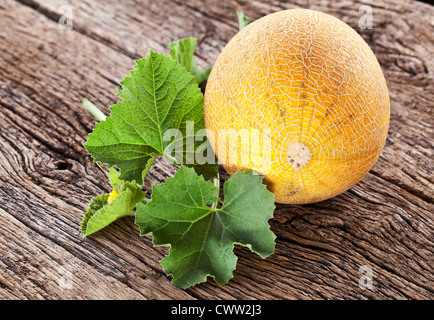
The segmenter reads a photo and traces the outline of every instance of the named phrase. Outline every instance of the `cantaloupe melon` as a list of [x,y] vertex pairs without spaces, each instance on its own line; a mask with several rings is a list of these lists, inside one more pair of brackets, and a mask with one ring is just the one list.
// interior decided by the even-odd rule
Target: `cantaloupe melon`
[[[216,61],[207,83],[204,106],[206,127],[209,131],[208,137],[219,160],[229,174],[245,170],[254,170],[264,175],[264,180],[278,203],[299,204],[316,202],[333,197],[349,189],[364,177],[376,161],[384,146],[389,124],[389,97],[386,82],[379,64],[372,50],[358,33],[345,23],[327,14],[306,9],[295,9],[270,14],[252,23],[239,32],[226,46]],[[250,132],[255,129],[268,139],[257,139],[248,155],[241,145],[242,137],[234,137],[238,131]],[[255,161],[258,150],[264,154],[268,153],[268,163]],[[228,133],[233,138],[219,145],[220,137]]]

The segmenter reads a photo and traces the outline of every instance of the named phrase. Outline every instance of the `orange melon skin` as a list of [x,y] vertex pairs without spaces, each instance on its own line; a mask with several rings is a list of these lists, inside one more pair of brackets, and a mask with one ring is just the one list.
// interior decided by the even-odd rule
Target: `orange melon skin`
[[[364,177],[374,164],[383,148],[388,130],[390,106],[387,85],[380,66],[374,54],[357,32],[340,20],[329,15],[311,10],[296,9],[273,13],[252,23],[238,33],[226,46],[216,61],[207,83],[204,108],[206,127],[209,131],[208,137],[219,160],[229,174],[245,170],[254,170],[264,175],[264,180],[278,203],[295,204],[311,203],[331,198],[349,189]],[[242,131],[249,132],[260,132],[266,140],[252,140],[250,149],[241,147],[242,140],[232,133]],[[221,137],[227,133],[233,138],[223,144]],[[266,161],[257,161],[260,152],[267,154]]]

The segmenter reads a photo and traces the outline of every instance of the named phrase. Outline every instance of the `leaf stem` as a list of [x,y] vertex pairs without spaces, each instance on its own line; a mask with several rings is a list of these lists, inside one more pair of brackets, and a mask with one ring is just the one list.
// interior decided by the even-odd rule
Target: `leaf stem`
[[91,102],[87,99],[85,99],[87,98],[83,99],[82,104],[83,108],[90,112],[98,121],[102,121],[106,120],[106,117],[104,113],[99,109]]
[[218,200],[214,203],[213,203],[211,208],[212,208],[214,212],[217,208],[218,204],[220,201],[220,177],[218,172],[217,171],[217,175],[213,180],[214,185],[217,187],[218,191]]
[[104,169],[101,165],[100,163],[96,162],[95,163],[104,174],[108,177],[109,177],[109,173],[105,170]]

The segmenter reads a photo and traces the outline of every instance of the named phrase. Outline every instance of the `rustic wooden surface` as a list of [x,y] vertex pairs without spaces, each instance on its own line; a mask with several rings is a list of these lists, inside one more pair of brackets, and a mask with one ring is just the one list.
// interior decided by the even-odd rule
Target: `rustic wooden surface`
[[[182,0],[144,1],[140,4],[115,1],[73,1],[73,30],[59,27],[60,7],[69,2],[49,0],[1,0],[0,5],[0,299],[388,299],[434,299],[433,111],[434,97],[434,6],[414,1],[379,1],[363,2],[373,7],[373,29],[359,29],[360,3],[349,1],[287,1],[224,1]],[[264,261],[243,247],[236,247],[238,267],[229,285],[217,286],[212,280],[186,290],[177,289],[164,274],[158,262],[168,251],[163,247],[153,248],[150,237],[140,237],[132,219],[123,219],[90,238],[82,239],[78,231],[83,212],[92,197],[108,191],[109,185],[103,173],[94,165],[82,146],[94,126],[94,118],[81,110],[81,101],[85,96],[105,110],[117,101],[114,89],[133,66],[133,60],[145,55],[149,49],[167,53],[167,43],[182,37],[194,36],[198,38],[198,63],[205,67],[211,66],[224,46],[238,30],[235,11],[242,10],[253,20],[272,12],[300,6],[322,11],[342,19],[362,35],[377,56],[389,86],[391,102],[391,124],[385,148],[378,162],[367,176],[352,189],[333,199],[312,205],[278,205],[271,226],[277,237],[276,253]],[[151,192],[151,185],[173,175],[175,168],[159,160],[146,179],[146,189]],[[372,289],[359,287],[360,266],[367,266],[373,270]]]

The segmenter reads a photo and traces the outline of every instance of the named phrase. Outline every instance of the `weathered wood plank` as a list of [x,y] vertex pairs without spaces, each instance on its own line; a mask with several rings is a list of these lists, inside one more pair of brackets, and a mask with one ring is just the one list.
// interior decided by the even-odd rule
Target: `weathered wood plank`
[[[96,69],[107,70],[106,65],[111,63],[116,68],[124,63],[124,68],[132,68],[131,60],[121,56],[116,52],[78,33],[59,30],[55,24],[29,8],[10,2],[13,9],[9,15],[2,16],[1,23],[6,24],[0,28],[16,26],[15,37],[2,39],[0,43],[10,48],[14,56],[6,54],[1,57],[5,63],[1,63],[1,104],[0,121],[2,125],[1,133],[0,172],[2,209],[29,228],[45,236],[45,246],[51,246],[51,241],[71,253],[67,260],[73,265],[79,266],[84,263],[104,277],[114,277],[120,285],[125,283],[125,289],[109,295],[102,290],[101,295],[155,298],[191,298],[188,294],[174,288],[168,280],[156,281],[162,275],[158,262],[164,255],[153,248],[149,240],[143,244],[131,222],[124,221],[112,235],[119,240],[115,251],[110,240],[100,236],[101,243],[96,239],[82,240],[77,228],[86,203],[83,199],[108,190],[105,175],[96,170],[92,162],[83,152],[82,144],[94,121],[88,117],[83,123],[80,108],[80,101],[87,93],[82,81],[86,82],[86,68],[82,68],[87,57],[94,56],[92,66]],[[106,103],[112,103],[103,92],[110,94],[110,82],[99,75],[94,79],[92,87]],[[9,224],[7,215],[2,215],[1,224],[8,227],[10,233],[16,229]],[[13,13],[25,19],[24,23],[14,24]],[[95,53],[104,51],[105,60],[98,62]],[[53,290],[52,296],[68,297],[67,293]],[[74,56],[76,68],[69,63],[62,63]],[[82,275],[76,274],[86,284],[87,274],[86,270]],[[138,247],[144,246],[152,249],[149,255]],[[9,242],[8,252],[15,251],[14,242]],[[123,238],[122,224],[130,231]],[[30,30],[39,30],[39,36],[34,36]],[[143,257],[147,257],[151,265],[142,262]],[[128,293],[127,287],[135,288],[135,292]],[[27,261],[31,261],[32,253],[28,252]],[[76,293],[82,298],[89,295]],[[20,274],[23,278],[33,274]],[[135,240],[129,239],[129,235],[134,236]],[[76,45],[82,48],[78,53]],[[110,61],[110,54],[116,61]],[[58,38],[50,40],[50,35]],[[139,250],[141,255],[134,254]],[[41,66],[46,63],[48,68]],[[40,281],[45,275],[41,274]]]
[[[354,27],[372,47],[384,70],[391,94],[391,126],[386,146],[377,164],[364,180],[349,191],[333,199],[313,205],[295,206],[279,205],[271,222],[273,231],[278,235],[276,253],[264,261],[244,248],[236,248],[239,259],[234,279],[227,285],[220,287],[210,281],[184,291],[171,285],[157,262],[167,253],[167,248],[153,248],[149,237],[140,237],[131,219],[124,219],[85,241],[77,232],[82,213],[92,197],[109,189],[106,178],[92,162],[82,146],[94,124],[93,118],[81,111],[80,101],[85,96],[99,105],[108,107],[115,102],[114,88],[133,66],[133,59],[144,56],[150,48],[165,52],[169,42],[181,37],[196,36],[199,40],[199,64],[210,67],[225,44],[238,31],[235,10],[243,10],[252,20],[276,10],[303,6],[302,2],[290,4],[277,1],[248,3],[204,1],[152,1],[131,8],[111,0],[102,4],[91,1],[81,1],[73,4],[73,30],[62,30],[57,24],[60,4],[56,1],[8,0],[0,6],[0,233],[0,266],[0,298],[33,299],[73,298],[193,299],[245,299],[380,298],[424,299],[434,297],[433,255],[434,241],[432,153],[433,149],[434,53],[431,18],[434,12],[433,7],[417,2],[371,2],[374,12],[374,30],[361,30],[358,25],[360,3],[312,1],[310,7],[335,15]],[[174,173],[175,168],[159,160],[147,179],[146,188],[150,193],[152,184],[163,180]],[[374,281],[372,290],[359,288],[359,267],[365,265],[373,269]],[[72,285],[62,289],[63,267],[72,272]]]
[[[373,3],[364,3],[373,6],[374,29],[361,29],[358,25],[361,15],[358,10],[361,4],[340,2],[335,4],[311,4],[312,9],[320,10],[340,18],[359,32],[370,45],[383,68],[391,95],[391,128],[388,139],[388,147],[382,156],[385,160],[395,158],[400,170],[379,164],[373,171],[413,192],[426,197],[430,202],[434,202],[432,178],[430,176],[433,165],[429,162],[432,158],[433,142],[430,138],[434,135],[432,117],[426,117],[426,113],[432,114],[432,103],[434,99],[432,73],[434,69],[432,37],[428,31],[431,21],[430,6],[422,3],[395,1],[386,1],[381,5]],[[304,1],[292,4],[273,1],[268,4],[258,1],[250,1],[244,6],[228,0],[224,5],[217,5],[212,1],[161,1],[157,4],[151,2],[137,9],[137,15],[126,28],[125,21],[131,21],[131,11],[113,1],[99,6],[91,1],[83,1],[73,7],[74,17],[74,28],[80,32],[111,46],[133,58],[144,56],[151,49],[166,52],[168,43],[181,37],[196,36],[199,40],[198,56],[203,66],[211,66],[226,43],[237,31],[236,10],[244,10],[253,20],[274,11],[304,6]],[[58,1],[21,0],[25,3],[46,14],[57,21],[60,16]],[[400,168],[407,163],[416,163],[410,158],[417,158],[419,168]],[[119,78],[112,78],[112,82],[119,82],[123,76]],[[96,12],[100,15],[99,19],[92,18]],[[419,184],[413,182],[414,178],[422,180]],[[406,91],[402,91],[404,83]]]

